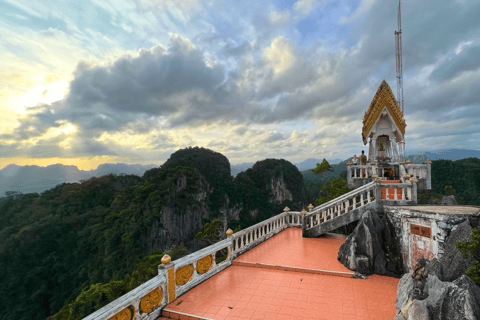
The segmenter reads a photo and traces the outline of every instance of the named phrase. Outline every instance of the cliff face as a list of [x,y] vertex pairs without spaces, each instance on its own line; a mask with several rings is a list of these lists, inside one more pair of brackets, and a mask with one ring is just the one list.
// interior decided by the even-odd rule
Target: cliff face
[[[296,187],[302,190],[303,182],[297,186],[293,184],[288,185],[288,172],[280,171],[285,167],[289,168],[294,166],[283,160],[268,159],[267,163],[259,162],[254,169],[240,176],[239,180],[217,179],[210,171],[214,166],[209,166],[207,162],[202,162],[202,166],[195,169],[199,176],[198,180],[183,176],[176,178],[174,198],[167,201],[158,214],[148,233],[146,240],[148,251],[156,249],[163,251],[178,246],[196,247],[192,244],[195,235],[204,228],[206,222],[216,219],[222,219],[225,229],[238,225],[240,220],[245,218],[250,221],[250,224],[282,212],[284,203],[289,202],[301,200],[294,196],[293,188]],[[195,193],[193,202],[183,201],[177,201],[194,189],[189,189],[193,184],[198,186]],[[174,170],[169,161],[159,170]],[[214,161],[229,161],[218,156]],[[185,165],[183,160],[175,157],[175,161]],[[223,168],[229,168],[228,164],[222,163]],[[204,168],[208,168],[208,176],[203,175],[207,172]],[[180,204],[176,206],[171,204],[171,202]],[[265,170],[266,166],[273,170]],[[183,155],[188,157],[188,153]],[[198,157],[203,157],[200,153]]]
[[291,191],[287,189],[285,181],[283,177],[283,175],[279,176],[281,177],[272,177],[271,180],[271,187],[269,201],[276,204],[280,204],[285,201],[293,201],[293,196]]

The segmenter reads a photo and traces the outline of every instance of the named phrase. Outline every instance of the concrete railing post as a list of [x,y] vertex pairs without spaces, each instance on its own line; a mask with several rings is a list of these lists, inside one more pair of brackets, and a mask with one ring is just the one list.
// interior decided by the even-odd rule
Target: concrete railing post
[[173,302],[176,298],[176,294],[175,271],[175,263],[171,261],[171,257],[166,253],[161,259],[162,265],[158,265],[158,272],[163,274],[167,280],[166,291],[166,296],[167,304]]

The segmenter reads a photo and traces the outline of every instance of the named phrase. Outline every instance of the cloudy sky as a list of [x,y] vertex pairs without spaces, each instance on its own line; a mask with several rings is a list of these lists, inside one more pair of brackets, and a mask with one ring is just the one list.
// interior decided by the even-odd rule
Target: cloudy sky
[[[283,158],[297,163],[308,158],[346,158],[365,149],[361,137],[362,118],[383,78],[396,91],[395,66],[395,37],[398,0],[248,0],[238,1],[204,0],[0,0],[0,168],[12,163],[23,165],[74,164],[87,171],[107,162],[161,164],[176,150],[190,146],[202,146],[224,154],[234,164],[253,162],[267,158]],[[480,0],[404,0],[402,6],[404,83],[407,153],[411,154],[455,148],[480,150]]]

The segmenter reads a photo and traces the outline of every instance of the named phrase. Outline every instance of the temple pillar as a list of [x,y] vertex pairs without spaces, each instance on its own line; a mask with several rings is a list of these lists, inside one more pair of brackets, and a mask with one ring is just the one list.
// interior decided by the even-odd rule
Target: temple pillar
[[400,161],[397,146],[397,142],[395,137],[391,138],[391,139],[393,154],[393,158],[395,162],[399,162]]
[[370,142],[371,142],[372,152],[372,156],[370,160],[370,162],[375,162],[377,157],[377,150],[376,143],[376,139],[371,139]]

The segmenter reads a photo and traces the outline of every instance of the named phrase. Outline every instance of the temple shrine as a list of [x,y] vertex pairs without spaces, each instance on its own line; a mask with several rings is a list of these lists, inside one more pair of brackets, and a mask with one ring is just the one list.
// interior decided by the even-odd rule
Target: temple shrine
[[368,145],[368,157],[364,164],[359,164],[349,163],[348,169],[347,182],[350,187],[357,188],[366,184],[376,179],[380,179],[385,183],[403,183],[408,179],[413,178],[418,180],[418,190],[427,190],[431,189],[431,162],[428,161],[424,164],[413,164],[409,161],[406,161],[405,148],[405,134],[406,124],[404,116],[394,95],[390,87],[384,79],[376,93],[368,109],[365,113],[363,121],[362,138],[364,145]]

